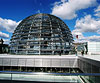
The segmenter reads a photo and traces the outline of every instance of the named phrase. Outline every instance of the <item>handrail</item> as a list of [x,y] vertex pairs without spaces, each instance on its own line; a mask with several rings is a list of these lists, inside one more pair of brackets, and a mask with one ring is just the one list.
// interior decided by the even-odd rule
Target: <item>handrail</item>
[[36,75],[34,74],[38,75],[36,74],[40,75],[38,74],[43,75],[41,74],[46,75],[62,75],[69,76],[70,75],[77,76],[81,75],[82,76],[100,76],[100,73],[53,73],[41,72],[22,72],[10,71],[0,71],[0,73],[11,74],[32,74]]

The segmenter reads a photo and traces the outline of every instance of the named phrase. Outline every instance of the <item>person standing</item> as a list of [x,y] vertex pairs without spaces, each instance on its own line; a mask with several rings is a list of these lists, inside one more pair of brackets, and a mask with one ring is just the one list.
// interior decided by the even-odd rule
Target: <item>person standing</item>
[[75,53],[77,57],[77,47],[75,47]]
[[83,57],[84,54],[84,50],[83,49],[81,53]]

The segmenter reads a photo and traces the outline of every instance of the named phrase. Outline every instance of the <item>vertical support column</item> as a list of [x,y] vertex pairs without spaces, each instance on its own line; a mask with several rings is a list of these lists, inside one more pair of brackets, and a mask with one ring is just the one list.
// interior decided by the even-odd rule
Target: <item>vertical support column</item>
[[[42,15],[41,17],[40,25],[39,36],[41,40],[41,35],[42,25]],[[41,55],[41,41],[40,39],[39,42],[39,55]]]
[[50,26],[51,30],[51,41],[50,41],[52,53],[51,55],[55,54],[54,53],[53,46],[53,33],[52,29],[53,31],[52,26],[52,20],[50,16],[49,15],[50,20],[49,18],[50,22]]

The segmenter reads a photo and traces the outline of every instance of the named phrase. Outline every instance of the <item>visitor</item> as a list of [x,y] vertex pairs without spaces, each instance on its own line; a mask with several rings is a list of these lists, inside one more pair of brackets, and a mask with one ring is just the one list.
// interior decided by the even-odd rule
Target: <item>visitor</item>
[[83,57],[84,54],[84,50],[83,49],[81,53]]
[[76,57],[77,55],[77,48],[76,46],[75,51]]
[[76,52],[76,57],[77,55],[77,50]]
[[61,56],[61,51],[59,51],[59,56]]

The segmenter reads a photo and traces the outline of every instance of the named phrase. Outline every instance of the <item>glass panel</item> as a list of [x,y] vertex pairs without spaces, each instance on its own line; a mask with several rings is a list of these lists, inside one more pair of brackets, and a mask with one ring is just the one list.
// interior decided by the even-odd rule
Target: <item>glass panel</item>
[[65,73],[42,73],[44,72],[36,73],[32,72],[34,73],[29,72],[31,73],[23,72],[24,73],[20,72],[13,72],[15,73],[10,72],[6,73],[8,72],[3,72],[1,73],[0,74],[0,79],[3,80],[10,80],[25,81],[35,81],[40,82],[38,81],[43,82],[62,82],[60,83],[64,82],[67,83],[65,82],[72,83],[99,83],[100,81],[100,76],[99,73],[96,77],[96,75],[89,74],[91,75],[87,74],[87,75],[80,73],[75,73],[73,74],[69,73],[71,74]]
[[39,74],[34,75],[36,74],[32,75],[24,74],[13,74],[12,80],[18,80],[31,81],[39,81],[43,82],[41,81],[46,82],[71,82],[75,83],[73,82],[80,83],[81,83],[80,78],[79,80],[78,76],[70,76],[56,75],[46,75],[43,73],[37,73]]
[[5,80],[3,79],[10,80],[11,80],[11,74],[0,73],[0,79]]

